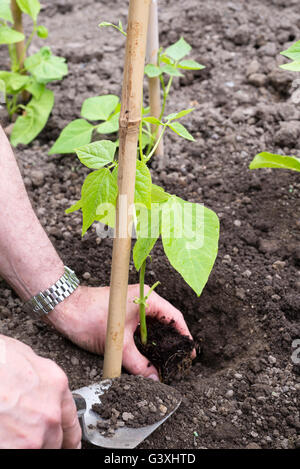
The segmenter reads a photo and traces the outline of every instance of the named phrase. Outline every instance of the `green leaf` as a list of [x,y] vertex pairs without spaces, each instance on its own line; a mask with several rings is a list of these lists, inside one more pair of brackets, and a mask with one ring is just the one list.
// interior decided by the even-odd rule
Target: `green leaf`
[[145,74],[150,78],[156,77],[161,75],[163,72],[162,68],[153,64],[147,64],[145,67]]
[[[151,207],[151,194],[152,184],[151,175],[149,170],[147,166],[139,160],[137,160],[136,165],[135,193],[134,200],[135,204],[140,204],[150,209]],[[119,168],[115,167],[112,173],[115,180],[116,184],[118,184],[117,180],[118,174],[118,169]]]
[[176,119],[178,119],[188,114],[194,110],[196,108],[190,108],[190,109],[179,111],[181,112],[175,113],[170,114],[164,118],[166,119],[164,120],[168,121],[172,121]]
[[10,0],[0,0],[0,18],[4,19],[6,21],[13,23],[13,19],[10,6]]
[[120,113],[118,112],[119,113],[115,114],[105,122],[104,122],[100,124],[96,127],[97,132],[101,134],[109,134],[117,132],[119,129],[119,117]]
[[46,124],[49,116],[54,104],[54,93],[46,88],[39,100],[33,97],[27,106],[23,115],[18,118],[13,128],[11,136],[11,142],[13,146],[17,146],[19,143],[26,144],[30,143],[39,134]]
[[57,153],[63,154],[67,153],[71,153],[76,150],[74,149],[90,143],[94,126],[89,123],[83,119],[76,119],[70,123],[65,127],[56,141],[49,151],[49,155]]
[[86,118],[86,119],[94,121],[99,120],[104,120],[106,121],[113,112],[118,104],[119,100],[118,96],[112,95],[106,95],[104,96],[92,97],[85,100],[82,106],[81,113],[82,117]]
[[162,238],[164,250],[172,266],[177,270],[199,297],[207,281],[215,261],[218,251],[219,221],[217,216],[214,212],[199,204],[193,204],[185,201],[177,197],[173,196],[167,202],[162,205]]
[[168,127],[175,132],[175,133],[184,138],[191,141],[195,141],[195,139],[193,137],[187,130],[183,125],[178,122],[173,122],[172,124],[168,124]]
[[151,124],[159,125],[163,125],[163,123],[158,119],[152,116],[148,117],[144,117],[143,119],[143,122],[147,122]]
[[138,238],[133,249],[133,258],[136,270],[140,270],[141,267],[144,261],[148,256],[153,248],[157,240],[160,235],[160,228],[161,224],[160,217],[160,207],[157,203],[150,211],[144,207],[136,206],[137,216],[137,221],[136,232]]
[[164,54],[160,56],[160,61],[167,64],[174,64],[174,61],[165,55]]
[[44,26],[41,25],[37,27],[37,33],[38,37],[45,39],[48,37],[48,29]]
[[165,50],[165,54],[173,59],[173,60],[178,61],[180,60],[190,52],[192,48],[191,47],[184,39],[183,36],[182,38],[172,45]]
[[147,166],[139,160],[137,160],[136,169],[135,193],[135,203],[144,204],[147,208],[151,208],[151,192],[152,184],[151,175],[149,170]]
[[94,221],[101,219],[101,214],[103,211],[103,206],[109,207],[110,206],[114,207],[116,203],[117,191],[117,187],[115,179],[107,168],[103,168],[89,174],[85,180],[82,187],[81,196],[83,218],[82,235],[83,236]]
[[29,15],[35,22],[37,19],[37,17],[40,11],[41,6],[39,1],[37,0],[17,0],[17,3],[22,12],[23,12]]
[[104,140],[100,141],[94,142],[84,146],[80,147],[75,150],[78,157],[82,164],[83,164],[89,168],[95,169],[99,169],[103,167],[107,164],[112,162],[114,158],[116,147],[115,143],[108,140]]
[[115,26],[115,25],[109,22],[102,22],[97,26],[102,27],[106,27]]
[[161,203],[167,201],[170,197],[170,195],[164,191],[164,189],[159,186],[152,184],[151,195],[151,202],[154,203]]
[[107,22],[103,22],[98,25],[100,27],[112,27],[116,29],[121,32],[124,36],[127,36],[127,34],[124,30],[122,24],[122,23],[119,19],[118,26],[112,23]]
[[24,40],[25,38],[24,34],[21,33],[5,25],[0,25],[0,45],[3,44],[12,44],[20,42]]
[[205,68],[206,67],[197,62],[193,60],[184,60],[180,62],[179,61],[178,68],[179,68],[187,70],[200,70]]
[[286,50],[280,52],[280,54],[286,57],[295,61],[300,61],[300,41],[298,41],[295,43]]
[[254,157],[253,161],[251,162],[249,167],[250,169],[269,168],[288,169],[300,172],[300,159],[296,157],[292,156],[285,156],[276,154],[272,154],[267,152],[262,152]]
[[29,82],[26,84],[25,89],[30,93],[37,99],[41,99],[40,98],[43,93],[45,89],[45,85],[37,82],[35,80],[33,77],[30,77]]
[[31,56],[26,59],[24,64],[27,71],[35,78],[37,82],[42,83],[47,83],[56,80],[61,80],[68,72],[68,68],[65,62],[66,59],[61,57],[55,56],[52,53],[49,47],[45,46],[40,49],[37,53]]
[[0,79],[1,79],[5,82],[6,88],[6,93],[9,94],[16,94],[25,87],[25,85],[29,82],[29,78],[28,76],[17,73],[5,71],[0,71]]
[[162,72],[167,74],[171,76],[183,76],[183,74],[179,72],[179,71],[175,65],[164,65],[162,68]]
[[300,61],[296,61],[281,65],[280,64],[280,68],[290,71],[300,71]]
[[67,209],[65,211],[66,214],[72,213],[80,209],[81,209],[82,205],[82,201],[80,200],[78,201],[70,207]]

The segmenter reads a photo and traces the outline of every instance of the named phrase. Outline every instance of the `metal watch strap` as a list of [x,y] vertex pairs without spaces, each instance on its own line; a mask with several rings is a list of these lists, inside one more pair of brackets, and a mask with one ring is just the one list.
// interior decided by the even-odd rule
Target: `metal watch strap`
[[73,293],[80,283],[75,273],[71,269],[64,265],[64,273],[60,279],[53,285],[44,291],[39,293],[33,297],[24,304],[24,310],[28,313],[39,317],[52,311],[56,306]]

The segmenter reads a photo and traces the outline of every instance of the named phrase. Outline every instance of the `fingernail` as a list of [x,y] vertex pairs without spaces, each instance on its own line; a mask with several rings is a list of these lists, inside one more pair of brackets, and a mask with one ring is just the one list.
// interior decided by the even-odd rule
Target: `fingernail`
[[159,377],[155,374],[152,374],[147,377],[155,381],[159,381]]
[[76,449],[81,449],[82,445],[81,442],[80,442]]

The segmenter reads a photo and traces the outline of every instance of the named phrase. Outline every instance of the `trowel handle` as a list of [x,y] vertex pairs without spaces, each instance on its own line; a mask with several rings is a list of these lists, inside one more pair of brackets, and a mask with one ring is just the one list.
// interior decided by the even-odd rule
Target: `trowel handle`
[[73,398],[76,406],[78,419],[82,430],[82,439],[87,440],[88,440],[86,426],[84,416],[85,413],[87,408],[85,399],[79,394],[77,393],[72,393]]

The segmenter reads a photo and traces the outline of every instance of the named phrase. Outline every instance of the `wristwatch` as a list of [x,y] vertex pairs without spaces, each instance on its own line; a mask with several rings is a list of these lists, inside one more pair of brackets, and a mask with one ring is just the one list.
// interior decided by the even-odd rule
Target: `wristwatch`
[[80,283],[74,271],[64,265],[64,273],[60,279],[53,285],[44,291],[39,293],[30,299],[25,303],[23,307],[26,312],[35,317],[40,318],[52,311],[56,306],[73,293]]

